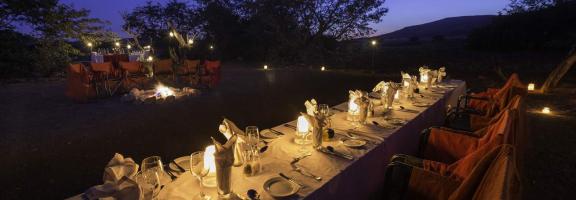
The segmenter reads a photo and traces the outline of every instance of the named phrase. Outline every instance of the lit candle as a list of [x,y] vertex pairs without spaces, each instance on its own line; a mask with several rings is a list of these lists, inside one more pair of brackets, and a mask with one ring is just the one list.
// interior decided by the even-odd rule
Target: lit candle
[[403,86],[406,87],[407,87],[411,84],[410,83],[409,79],[405,79],[403,82]]
[[192,45],[194,41],[192,39],[188,39],[188,44],[191,45]]
[[151,56],[150,55],[147,59],[148,62],[152,62],[153,61],[153,57]]
[[359,115],[359,106],[353,101],[356,99],[350,99],[348,107],[348,113],[352,115]]
[[428,82],[428,74],[426,73],[421,73],[420,82],[424,83]]
[[169,36],[172,37],[174,37],[174,33],[173,32],[169,32]]
[[266,66],[265,64],[263,67],[264,70],[267,70],[268,68],[267,64]]
[[535,85],[534,83],[529,83],[528,86],[528,91],[534,91]]
[[297,129],[298,133],[304,134],[308,133],[309,129],[309,123],[304,116],[302,116],[302,115],[298,117],[297,122]]
[[542,109],[542,113],[545,114],[550,114],[551,112],[550,108],[549,107],[545,107]]
[[325,66],[322,66],[321,69],[321,71],[325,71],[326,70]]
[[396,92],[394,96],[394,99],[399,99],[399,92],[401,91],[397,90],[396,91]]
[[215,147],[214,145],[210,145],[205,148],[204,155],[204,169],[208,169],[209,174],[208,175],[212,174],[213,176],[216,171],[215,160],[214,153],[216,152]]

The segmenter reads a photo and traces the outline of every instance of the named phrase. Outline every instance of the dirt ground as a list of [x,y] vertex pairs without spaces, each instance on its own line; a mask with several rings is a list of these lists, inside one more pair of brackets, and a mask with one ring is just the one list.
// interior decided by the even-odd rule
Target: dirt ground
[[[121,103],[119,97],[98,100],[87,104],[77,104],[70,101],[63,95],[64,85],[63,81],[15,83],[0,86],[0,174],[2,178],[0,199],[62,199],[82,192],[93,185],[101,183],[103,168],[116,151],[132,158],[138,162],[147,156],[158,155],[167,161],[200,149],[209,143],[209,136],[217,134],[217,127],[223,116],[230,118],[240,126],[255,125],[265,128],[294,119],[303,108],[304,100],[312,98],[331,105],[347,100],[347,89],[369,89],[379,81],[390,77],[375,76],[337,72],[323,72],[307,70],[273,70],[267,71],[229,67],[224,67],[222,85],[199,96],[175,103],[159,105],[138,105]],[[576,183],[576,125],[576,114],[573,110],[576,100],[569,96],[535,96],[531,95],[528,102],[531,108],[539,108],[545,104],[554,110],[567,111],[553,116],[549,116],[535,113],[530,115],[531,144],[526,153],[523,182],[525,199],[565,199],[574,193],[572,188]],[[472,88],[487,85],[475,77],[454,77],[469,81]]]

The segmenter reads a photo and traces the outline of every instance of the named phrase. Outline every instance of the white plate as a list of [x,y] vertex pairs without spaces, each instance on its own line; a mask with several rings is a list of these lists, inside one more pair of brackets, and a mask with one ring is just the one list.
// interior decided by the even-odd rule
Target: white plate
[[263,186],[263,189],[267,192],[272,196],[277,198],[281,198],[290,196],[296,194],[300,188],[299,186],[283,178],[279,177],[275,177],[266,181]]
[[346,139],[342,141],[343,145],[352,148],[359,148],[365,146],[367,142],[363,140],[353,139]]
[[[190,156],[185,156],[181,157],[174,159],[174,162],[178,163],[179,165],[187,171],[191,170],[190,169]],[[182,173],[180,169],[172,162],[169,163],[169,168],[173,171]]]
[[273,138],[277,138],[280,136],[276,134],[269,129],[265,129],[261,131],[260,132],[260,136],[264,138],[275,139]]

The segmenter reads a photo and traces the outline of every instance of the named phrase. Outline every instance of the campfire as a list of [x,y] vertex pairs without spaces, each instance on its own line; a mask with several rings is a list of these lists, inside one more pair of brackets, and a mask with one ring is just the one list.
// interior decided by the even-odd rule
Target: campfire
[[192,88],[186,87],[181,89],[169,87],[159,83],[154,89],[148,90],[142,90],[134,88],[127,94],[122,97],[122,102],[145,103],[159,103],[170,102],[181,99],[184,97],[195,96],[200,94],[200,91]]

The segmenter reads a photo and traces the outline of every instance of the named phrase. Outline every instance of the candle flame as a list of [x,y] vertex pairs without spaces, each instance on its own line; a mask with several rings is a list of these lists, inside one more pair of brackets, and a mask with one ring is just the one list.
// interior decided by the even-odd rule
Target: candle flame
[[323,65],[321,68],[321,71],[325,71],[326,69]]
[[263,68],[264,70],[268,69],[268,65],[264,65]]
[[550,108],[549,107],[545,107],[542,109],[542,113],[545,114],[550,114],[551,112]]
[[158,95],[162,97],[162,98],[166,98],[166,97],[174,95],[174,91],[167,87],[162,85],[163,84],[158,84],[156,87],[156,93],[157,97]]
[[208,169],[209,174],[211,173],[215,173],[216,171],[215,160],[214,153],[216,152],[215,147],[214,145],[210,145],[205,148],[204,155],[204,169]]
[[309,123],[305,117],[301,115],[301,116],[298,117],[297,122],[297,129],[299,133],[307,133],[309,130]]
[[528,86],[528,91],[534,91],[535,87],[535,84],[533,83],[529,83]]

